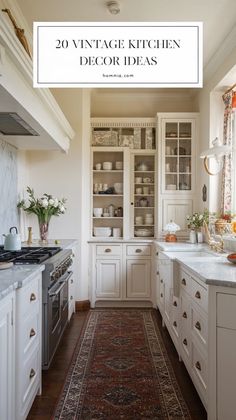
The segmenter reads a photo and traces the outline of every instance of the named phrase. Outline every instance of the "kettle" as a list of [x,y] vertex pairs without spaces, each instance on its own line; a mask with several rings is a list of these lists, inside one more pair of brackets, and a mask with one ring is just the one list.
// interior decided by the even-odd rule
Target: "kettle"
[[[4,246],[4,250],[11,251],[16,251],[21,249],[21,241],[20,236],[18,233],[17,227],[11,227],[9,231],[11,232],[7,235],[3,234],[4,238],[5,236]],[[15,233],[12,233],[13,230],[15,230]]]

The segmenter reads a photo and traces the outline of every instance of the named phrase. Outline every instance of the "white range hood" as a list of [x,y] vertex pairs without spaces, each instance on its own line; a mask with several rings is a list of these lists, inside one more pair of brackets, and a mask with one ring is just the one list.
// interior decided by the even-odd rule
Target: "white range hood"
[[49,89],[33,88],[33,66],[30,58],[17,38],[9,20],[5,13],[0,12],[0,138],[15,146],[16,148],[24,150],[61,150],[67,152],[70,145],[70,141],[74,136],[74,132],[54,98]]

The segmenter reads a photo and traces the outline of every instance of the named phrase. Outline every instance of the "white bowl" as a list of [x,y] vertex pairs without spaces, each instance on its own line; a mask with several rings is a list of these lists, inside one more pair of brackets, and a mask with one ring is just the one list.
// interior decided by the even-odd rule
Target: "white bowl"
[[107,237],[111,236],[112,231],[111,228],[112,227],[94,227],[94,236],[99,237]]
[[137,163],[136,170],[139,171],[148,171],[148,165],[146,163],[142,162],[138,164]]
[[94,217],[101,217],[103,212],[103,208],[93,208],[93,213]]
[[123,194],[123,183],[114,183],[114,189],[116,194]]
[[144,229],[146,228],[142,229],[136,229],[134,232],[136,237],[137,236],[148,237],[152,236],[152,232],[148,229]]
[[103,170],[112,170],[112,162],[103,162],[102,166],[103,168]]
[[168,184],[166,188],[168,190],[176,190],[176,185],[174,184]]

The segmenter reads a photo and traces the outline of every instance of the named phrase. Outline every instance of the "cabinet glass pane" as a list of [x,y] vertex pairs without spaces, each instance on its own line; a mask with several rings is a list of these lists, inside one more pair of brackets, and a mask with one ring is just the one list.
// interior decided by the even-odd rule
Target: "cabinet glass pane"
[[122,237],[123,233],[123,190],[124,174],[123,169],[124,163],[123,152],[109,151],[93,151],[93,167],[92,216],[92,236],[101,237]]
[[164,150],[165,154],[164,165],[164,189],[169,191],[173,190],[191,190],[192,178],[192,122],[166,122],[165,125]]
[[133,207],[134,209],[133,214],[134,236],[137,237],[154,237],[155,232],[154,228],[155,222],[155,155],[134,155],[134,167],[133,190]]

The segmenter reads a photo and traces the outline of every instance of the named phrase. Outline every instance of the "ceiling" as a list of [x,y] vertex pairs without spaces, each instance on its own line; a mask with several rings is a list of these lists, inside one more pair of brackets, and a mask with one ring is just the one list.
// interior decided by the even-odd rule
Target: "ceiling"
[[121,21],[146,22],[151,21],[156,22],[170,21],[202,21],[204,26],[204,64],[205,66],[236,23],[236,0],[149,0],[120,0],[120,6],[121,10],[120,14],[114,16],[109,13],[106,7],[106,0],[42,0],[38,1],[26,0],[17,0],[18,3],[27,21],[31,27],[33,21],[72,21],[76,22],[83,21],[107,21],[116,22]]

